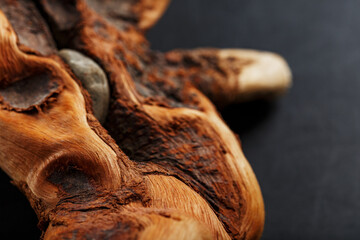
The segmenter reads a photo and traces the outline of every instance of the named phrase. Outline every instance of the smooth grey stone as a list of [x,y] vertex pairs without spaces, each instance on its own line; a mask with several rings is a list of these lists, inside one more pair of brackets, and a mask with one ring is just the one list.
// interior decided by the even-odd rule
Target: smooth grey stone
[[74,50],[68,49],[63,49],[59,51],[59,56],[69,65],[73,72],[76,76],[82,83],[84,87],[89,93],[92,99],[93,103],[93,108],[95,117],[99,120],[100,123],[104,123],[108,110],[110,96],[110,92],[108,83],[107,78],[104,72],[97,63],[88,57]]

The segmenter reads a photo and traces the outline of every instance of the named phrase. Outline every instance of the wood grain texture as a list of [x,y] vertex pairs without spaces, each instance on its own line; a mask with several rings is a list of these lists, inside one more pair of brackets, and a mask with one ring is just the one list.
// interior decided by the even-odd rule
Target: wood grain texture
[[[109,1],[101,5],[99,1],[69,0],[65,1],[41,0],[31,5],[24,1],[11,1],[11,5],[3,0],[0,5],[5,14],[0,14],[0,77],[0,94],[1,98],[0,125],[3,130],[0,135],[0,166],[26,195],[38,215],[44,239],[260,239],[264,222],[264,207],[260,189],[255,176],[242,151],[239,139],[225,124],[213,105],[203,92],[219,103],[230,101],[219,87],[230,89],[229,85],[221,85],[220,81],[232,75],[239,75],[242,69],[257,59],[222,59],[220,50],[176,51],[164,54],[152,51],[144,35],[144,30],[150,27],[162,14],[168,1]],[[57,56],[53,41],[59,46],[74,49],[96,61],[107,75],[111,89],[110,105],[106,121],[103,128],[92,114],[92,103],[89,95],[70,68]],[[40,35],[45,43],[37,48],[18,40],[17,36],[38,35],[13,26],[19,25],[12,3],[29,11],[40,12],[44,15],[22,16],[31,22],[35,21],[41,22],[41,29],[51,29],[51,34]],[[122,6],[114,10],[123,12],[112,12],[114,6]]]

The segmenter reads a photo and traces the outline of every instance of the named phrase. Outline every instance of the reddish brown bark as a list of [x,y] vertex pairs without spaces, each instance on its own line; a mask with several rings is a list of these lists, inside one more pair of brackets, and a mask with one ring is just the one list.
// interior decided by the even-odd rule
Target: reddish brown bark
[[[81,0],[41,0],[32,2],[23,0],[0,0],[0,8],[4,14],[0,14],[0,138],[0,166],[26,195],[38,216],[44,239],[247,239],[259,239],[263,228],[264,212],[261,194],[256,178],[243,154],[237,137],[229,130],[212,104],[200,90],[219,104],[223,104],[236,98],[227,96],[226,92],[231,91],[231,84],[224,85],[220,82],[239,74],[244,67],[252,63],[252,59],[227,58],[223,62],[218,50],[176,51],[164,54],[151,51],[143,31],[154,24],[166,7],[168,1],[126,0],[117,1]],[[109,112],[103,128],[93,116],[90,97],[70,69],[56,54],[55,41],[58,47],[75,49],[96,61],[104,70],[110,83],[111,93]]]

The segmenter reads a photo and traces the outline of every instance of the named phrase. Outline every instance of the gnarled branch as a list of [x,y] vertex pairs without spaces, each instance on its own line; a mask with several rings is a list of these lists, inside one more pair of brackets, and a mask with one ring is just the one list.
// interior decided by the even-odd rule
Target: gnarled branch
[[[9,2],[2,0],[0,6],[5,15],[0,12],[0,126],[3,130],[0,134],[0,166],[25,193],[39,217],[44,239],[128,239],[260,239],[264,221],[264,206],[257,180],[241,149],[240,142],[223,121],[214,106],[204,94],[220,105],[261,95],[275,95],[287,90],[291,75],[286,62],[276,55],[252,51],[203,49],[171,51],[165,54],[151,51],[143,32],[153,25],[165,9],[169,1],[121,0],[100,1],[94,0],[39,0],[34,3],[21,0]],[[35,32],[19,27],[21,23],[40,23]],[[61,50],[58,57],[54,42],[59,46],[73,50]],[[35,12],[20,18],[19,12]],[[38,46],[33,39],[41,39]],[[103,128],[94,116],[103,122]],[[20,10],[15,12],[13,4]],[[107,93],[110,86],[110,100]]]

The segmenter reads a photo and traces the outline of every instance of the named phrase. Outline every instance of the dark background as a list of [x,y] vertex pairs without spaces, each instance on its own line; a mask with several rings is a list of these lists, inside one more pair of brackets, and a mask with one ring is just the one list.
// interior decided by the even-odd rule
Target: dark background
[[[287,59],[292,69],[294,78],[294,86],[286,96],[273,103],[261,102],[234,105],[222,110],[223,117],[234,131],[240,135],[245,153],[254,169],[261,186],[266,206],[266,223],[263,239],[360,239],[360,112],[359,108],[360,98],[359,92],[360,88],[360,33],[359,29],[360,17],[360,1],[356,0],[184,0],[173,0],[169,9],[156,27],[149,32],[149,38],[154,48],[163,51],[175,48],[194,48],[204,46],[224,48],[251,48],[278,52]],[[7,239],[25,239],[38,239],[40,233],[36,228],[37,220],[25,198],[17,189],[10,184],[7,176],[1,172],[0,177],[0,239]]]

